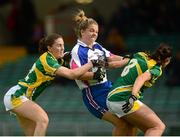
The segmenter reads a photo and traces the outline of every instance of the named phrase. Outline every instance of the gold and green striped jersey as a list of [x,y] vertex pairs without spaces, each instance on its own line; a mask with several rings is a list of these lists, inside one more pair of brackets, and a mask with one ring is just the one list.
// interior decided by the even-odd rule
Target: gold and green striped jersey
[[128,98],[131,94],[133,85],[137,77],[143,73],[147,71],[151,73],[152,77],[151,80],[145,82],[138,95],[139,99],[142,99],[143,97],[142,91],[144,88],[151,87],[157,78],[162,75],[162,70],[160,66],[156,64],[156,61],[152,59],[150,59],[146,53],[142,52],[139,52],[135,54],[134,53],[133,57],[128,63],[123,70],[120,77],[116,80],[112,87],[108,96],[108,100],[111,101],[120,101],[127,100]]
[[60,66],[60,65],[55,57],[49,52],[45,52],[45,53],[41,55],[37,61],[35,62],[27,75],[24,79],[19,80],[18,85],[22,86],[21,87],[21,89],[16,91],[14,95],[17,97],[18,97],[23,94],[29,98],[33,98],[31,99],[33,100],[42,93],[43,90],[49,85],[50,85],[51,81],[55,78],[55,72]]

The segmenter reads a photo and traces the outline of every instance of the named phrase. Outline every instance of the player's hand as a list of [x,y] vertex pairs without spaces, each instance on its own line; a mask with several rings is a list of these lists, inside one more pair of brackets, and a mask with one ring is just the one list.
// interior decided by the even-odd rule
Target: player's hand
[[69,51],[67,52],[65,52],[63,56],[63,59],[66,61],[70,61],[71,59],[71,52]]
[[108,63],[107,58],[105,55],[100,55],[99,57],[98,55],[98,60],[104,63],[102,67],[107,68],[108,67]]
[[98,60],[95,59],[91,60],[91,61],[93,65],[93,67],[105,67],[106,63],[105,61],[100,58],[96,59]]
[[122,111],[125,113],[127,113],[133,108],[134,104],[134,103],[137,99],[137,97],[133,95],[131,95],[126,102],[122,107]]
[[94,73],[93,79],[95,80],[99,80],[97,81],[99,82],[103,81],[104,76],[105,78],[105,73],[101,67],[98,67],[97,71],[95,72]]
[[63,56],[63,62],[64,60],[63,65],[64,66],[69,68],[69,66],[71,58],[71,52],[69,51],[67,52],[65,52]]
[[98,60],[91,60],[91,61],[93,65],[93,67],[99,67],[103,65],[102,63],[104,63]]
[[128,54],[124,56],[123,59],[127,59],[125,58],[132,59],[133,58],[133,54]]

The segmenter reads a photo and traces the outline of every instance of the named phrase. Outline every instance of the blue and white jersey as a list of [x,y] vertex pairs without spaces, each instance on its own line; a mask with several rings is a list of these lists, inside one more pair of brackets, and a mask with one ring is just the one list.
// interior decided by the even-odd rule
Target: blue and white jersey
[[[112,55],[109,51],[104,48],[99,44],[96,42],[94,42],[93,47],[92,49],[88,47],[87,46],[86,44],[79,40],[78,40],[76,45],[74,47],[71,52],[72,52],[72,60],[71,58],[70,66],[72,69],[80,67],[88,62],[93,59],[97,59],[99,57],[97,56],[102,56],[102,55],[106,57],[110,57]],[[106,82],[107,80],[107,75],[106,75],[103,80],[104,81],[99,82],[96,80],[75,80],[77,84],[81,90],[90,86],[95,85]],[[91,72],[95,72],[97,68],[92,68]]]

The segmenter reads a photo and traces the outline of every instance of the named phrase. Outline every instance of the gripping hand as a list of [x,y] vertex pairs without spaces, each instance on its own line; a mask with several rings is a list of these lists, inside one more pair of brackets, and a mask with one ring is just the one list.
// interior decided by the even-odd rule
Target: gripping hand
[[92,59],[91,62],[93,63],[93,67],[106,67],[107,65],[107,58],[103,55],[98,55],[100,56],[96,56],[96,58]]
[[91,61],[93,65],[93,67],[104,67],[105,65],[105,61],[99,60],[100,59],[96,60],[91,60]]
[[69,51],[67,52],[65,52],[63,56],[63,58],[64,60],[69,62],[71,59],[71,52]]
[[126,103],[122,106],[122,111],[125,113],[127,113],[133,108],[134,104],[134,103],[137,99],[137,97],[133,95],[131,95],[128,99]]
[[68,67],[69,69],[69,65],[71,58],[71,52],[65,52],[63,57],[64,63],[63,61],[63,66]]
[[105,73],[101,67],[98,67],[97,71],[95,72],[94,73],[93,79],[95,80],[99,80],[97,81],[99,82],[103,81],[104,76],[105,78]]
[[107,68],[108,66],[108,61],[106,56],[104,55],[100,55],[99,57],[98,55],[98,60],[102,62],[103,62],[103,66],[101,66]]

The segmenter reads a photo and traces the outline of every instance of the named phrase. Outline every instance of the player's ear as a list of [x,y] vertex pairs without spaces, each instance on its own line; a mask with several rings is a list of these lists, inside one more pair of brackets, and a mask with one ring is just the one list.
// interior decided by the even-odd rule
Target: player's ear
[[51,46],[47,46],[48,51],[52,52],[51,51]]

